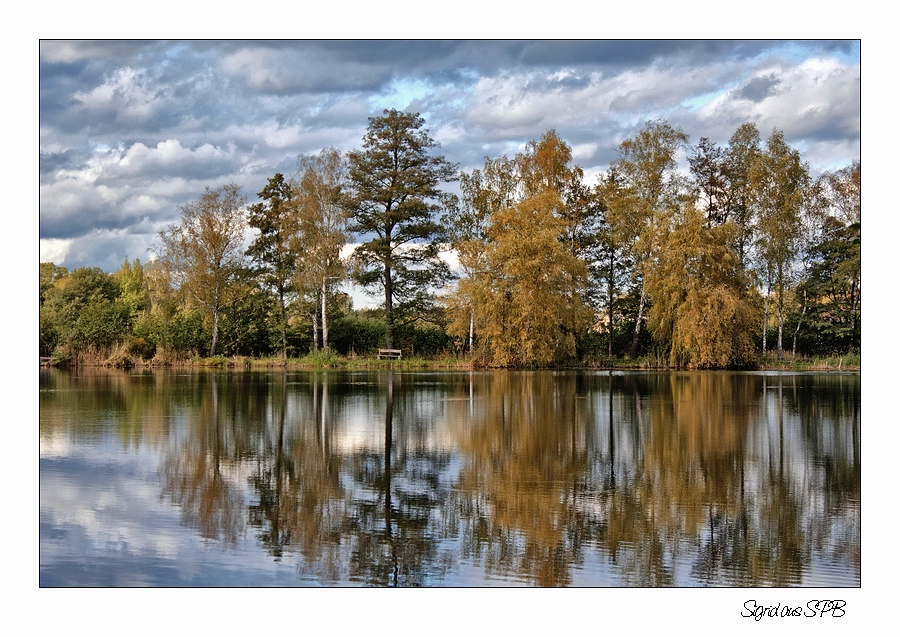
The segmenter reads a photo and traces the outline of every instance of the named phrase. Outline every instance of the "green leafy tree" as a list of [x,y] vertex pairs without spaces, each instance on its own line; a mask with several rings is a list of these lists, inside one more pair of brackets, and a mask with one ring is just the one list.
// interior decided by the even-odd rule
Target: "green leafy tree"
[[799,152],[789,146],[785,141],[783,132],[775,129],[767,140],[765,148],[751,168],[751,179],[754,187],[758,221],[757,252],[760,268],[767,282],[766,308],[768,307],[769,289],[774,287],[778,326],[777,349],[778,360],[782,360],[786,289],[791,281],[793,263],[798,250],[802,227],[802,212],[809,185],[809,177],[807,165],[801,160]]
[[[283,347],[283,335],[279,329],[273,329],[268,317],[279,312],[275,307],[277,300],[266,290],[258,286],[254,286],[251,279],[244,283],[248,292],[235,301],[229,312],[223,314],[220,326],[219,351],[225,356],[268,356],[274,351],[281,351]],[[247,276],[252,277],[248,271]]]
[[170,356],[178,356],[201,351],[208,347],[209,335],[203,324],[203,311],[199,308],[186,304],[185,292],[173,287],[167,264],[156,258],[143,266],[143,283],[147,300],[147,310],[135,324],[134,335],[145,340],[164,359]]
[[40,356],[50,356],[58,343],[59,338],[55,318],[52,311],[44,308],[45,300],[57,281],[65,276],[68,272],[67,268],[56,265],[50,262],[41,262],[39,270],[40,274],[40,295],[39,328]]
[[57,266],[51,262],[41,262],[39,267],[40,279],[40,304],[43,305],[46,293],[52,288],[55,282],[63,277],[68,273],[68,269],[61,266]]
[[281,358],[287,357],[287,306],[292,299],[295,291],[294,282],[299,255],[294,239],[296,231],[296,220],[294,196],[291,186],[281,173],[276,173],[257,195],[263,200],[249,207],[248,225],[260,232],[246,251],[259,271],[262,284],[276,296],[277,324],[281,339]]
[[118,271],[112,275],[120,291],[119,299],[128,309],[132,321],[137,321],[140,316],[148,309],[149,303],[147,291],[144,284],[143,267],[138,259],[134,259],[130,264],[127,257]]
[[349,153],[349,179],[352,187],[351,206],[354,215],[352,230],[361,235],[362,242],[353,253],[357,267],[356,278],[361,285],[383,289],[387,347],[393,347],[393,327],[398,314],[420,318],[425,317],[433,302],[433,289],[442,287],[451,277],[448,266],[439,257],[443,233],[435,215],[440,209],[442,197],[438,184],[456,179],[456,167],[443,157],[429,154],[437,145],[424,128],[424,119],[417,114],[392,110],[384,110],[383,116],[370,118],[362,149]]
[[245,199],[237,185],[228,184],[215,189],[207,188],[205,193],[197,200],[180,207],[182,218],[180,223],[172,224],[159,232],[160,242],[157,248],[160,261],[165,263],[172,282],[192,302],[206,310],[211,320],[210,356],[216,355],[220,316],[223,311],[247,292],[245,286],[238,285],[247,266],[243,247],[244,233],[246,228]]
[[55,335],[54,341],[44,337],[45,346],[65,347],[69,356],[89,348],[103,349],[123,340],[131,333],[131,318],[127,306],[119,300],[120,290],[113,276],[95,267],[91,268],[77,268],[67,275],[56,280],[46,294],[46,300],[42,310],[47,329]]
[[754,236],[754,186],[751,175],[752,166],[756,163],[761,152],[761,139],[756,125],[752,123],[743,123],[730,138],[724,162],[727,186],[726,200],[730,219],[735,222],[739,230],[736,240],[736,250],[743,270],[748,269],[748,259]]

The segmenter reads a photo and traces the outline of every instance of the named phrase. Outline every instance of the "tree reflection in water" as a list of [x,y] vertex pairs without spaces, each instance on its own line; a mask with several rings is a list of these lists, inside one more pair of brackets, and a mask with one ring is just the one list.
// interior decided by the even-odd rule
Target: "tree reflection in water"
[[433,375],[386,371],[375,373],[323,372],[273,374],[250,383],[213,375],[203,384],[185,434],[164,461],[165,491],[181,508],[184,522],[206,538],[234,544],[249,525],[261,546],[276,560],[296,559],[299,578],[326,583],[357,583],[382,586],[420,586],[456,582],[464,567],[482,579],[550,586],[581,584],[667,586],[691,583],[720,586],[801,585],[815,558],[845,568],[859,582],[859,377],[841,377],[698,373],[647,374],[526,372],[479,372]]
[[234,545],[243,532],[246,513],[242,490],[223,471],[223,463],[227,470],[234,467],[235,450],[234,437],[226,437],[220,411],[218,380],[217,375],[211,375],[208,393],[204,392],[189,424],[190,438],[179,442],[162,467],[165,480],[164,493],[180,506],[183,523],[196,529],[203,538],[222,541]]

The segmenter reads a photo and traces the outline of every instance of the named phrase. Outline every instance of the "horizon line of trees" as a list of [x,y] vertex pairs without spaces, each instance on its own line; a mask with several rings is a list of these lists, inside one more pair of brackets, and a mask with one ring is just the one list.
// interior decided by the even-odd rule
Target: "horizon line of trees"
[[[808,165],[776,128],[764,142],[754,123],[742,124],[723,147],[703,136],[693,147],[684,131],[661,120],[650,121],[619,145],[617,157],[594,185],[589,185],[568,144],[551,129],[513,157],[486,157],[483,167],[463,172],[440,155],[419,114],[389,110],[371,118],[360,149],[344,154],[333,148],[298,158],[296,174],[271,176],[251,206],[236,183],[208,189],[196,200],[180,207],[181,220],[162,229],[154,249],[159,258],[146,264],[126,260],[116,273],[41,263],[40,354],[74,361],[85,352],[123,352],[146,359],[199,355],[296,356],[320,349],[348,354],[398,347],[419,355],[465,354],[487,366],[547,366],[645,356],[682,368],[752,367],[763,356],[842,354],[859,352],[861,308],[861,215],[859,162],[812,179]],[[384,299],[378,310],[355,310],[338,283],[351,279]],[[452,249],[458,257],[461,273],[453,273],[439,254]],[[355,237],[360,242],[349,259],[341,259],[342,249]],[[459,196],[442,190],[442,185],[459,180]],[[678,170],[680,155],[686,154],[690,174]]]

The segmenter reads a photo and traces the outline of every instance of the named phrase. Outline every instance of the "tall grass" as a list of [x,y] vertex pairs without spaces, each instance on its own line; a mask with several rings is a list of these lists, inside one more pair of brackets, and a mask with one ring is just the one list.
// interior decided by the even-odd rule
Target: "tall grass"
[[778,361],[776,355],[770,353],[760,362],[760,367],[764,369],[771,369],[797,371],[816,370],[861,370],[861,353],[854,353],[841,355],[819,356],[798,356],[792,359],[789,354],[785,354],[782,361]]
[[312,367],[318,369],[332,368],[345,365],[347,358],[330,350],[319,350],[309,353],[298,361],[301,366],[306,367]]

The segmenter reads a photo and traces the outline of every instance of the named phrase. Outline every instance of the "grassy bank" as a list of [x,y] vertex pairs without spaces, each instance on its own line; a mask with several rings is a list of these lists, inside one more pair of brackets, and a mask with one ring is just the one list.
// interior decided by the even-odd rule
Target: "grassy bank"
[[759,368],[767,370],[802,371],[859,371],[861,367],[861,354],[848,354],[844,355],[821,357],[798,357],[791,359],[789,355],[785,356],[782,361],[778,361],[776,355],[769,355],[762,362]]
[[220,357],[195,359],[194,365],[202,367],[226,367],[256,370],[269,369],[307,370],[338,369],[362,370],[369,369],[472,369],[471,361],[452,357],[433,359],[413,357],[396,360],[383,360],[372,357],[347,357],[331,352],[315,352],[301,358],[291,358],[285,359],[278,357],[260,358],[235,357],[227,359]]
[[[74,356],[67,360],[42,361],[42,365],[84,367],[153,368],[221,368],[259,370],[274,369],[301,370],[341,369],[358,370],[381,369],[422,370],[469,370],[483,367],[470,359],[451,356],[432,358],[413,357],[396,360],[381,360],[374,357],[348,357],[332,352],[314,352],[303,357],[285,359],[278,357],[261,358],[237,356],[231,357],[220,356],[210,357],[158,354],[149,360],[144,360],[119,348],[110,353],[91,351]],[[860,354],[824,357],[786,357],[780,362],[773,353],[762,359],[754,369],[792,371],[858,371],[862,368]],[[586,360],[583,364],[569,366],[564,369],[619,370],[673,370],[663,359],[653,356],[645,356],[634,359],[620,358],[599,358]]]
[[[752,370],[773,371],[859,371],[861,367],[861,354],[854,354],[816,357],[800,356],[791,359],[789,354],[785,355],[782,361],[778,361],[776,354],[771,354],[758,361],[757,365],[747,368]],[[666,360],[650,356],[644,356],[633,359],[619,358],[594,360],[585,362],[585,368],[592,369],[640,370],[665,370],[676,369],[667,364]]]

